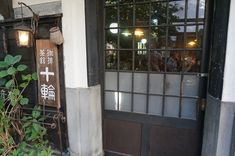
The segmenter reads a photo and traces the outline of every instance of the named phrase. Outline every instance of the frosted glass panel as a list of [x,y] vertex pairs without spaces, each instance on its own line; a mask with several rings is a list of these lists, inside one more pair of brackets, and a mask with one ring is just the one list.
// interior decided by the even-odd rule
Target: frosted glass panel
[[131,110],[131,94],[123,93],[119,93],[119,110],[124,111],[130,112]]
[[141,93],[147,93],[147,74],[139,73],[135,73],[134,76],[134,92]]
[[163,94],[163,74],[150,74],[149,77],[150,81],[149,79],[149,93],[152,94]]
[[171,117],[179,117],[179,98],[171,97],[166,97],[165,100],[164,115],[164,116]]
[[166,89],[166,94],[169,95],[180,95],[180,86],[181,76],[179,75],[166,75],[166,85],[165,83],[166,87],[165,85]]
[[183,82],[183,95],[188,96],[198,96],[199,84],[199,78],[196,76],[188,75],[184,75]]
[[117,72],[105,72],[105,89],[108,90],[117,90]]
[[182,104],[181,117],[187,119],[192,119],[196,120],[197,108],[197,99],[183,98],[182,100]]
[[149,106],[148,110],[149,114],[156,115],[161,115],[162,113],[162,97],[160,96],[149,96]]
[[134,102],[133,111],[137,113],[146,113],[146,95],[142,95],[134,94]]
[[108,110],[118,110],[118,104],[117,106],[118,98],[118,93],[116,92],[105,92],[105,109]]
[[119,90],[122,91],[128,91],[130,92],[132,88],[132,73],[128,73],[120,72],[119,75]]

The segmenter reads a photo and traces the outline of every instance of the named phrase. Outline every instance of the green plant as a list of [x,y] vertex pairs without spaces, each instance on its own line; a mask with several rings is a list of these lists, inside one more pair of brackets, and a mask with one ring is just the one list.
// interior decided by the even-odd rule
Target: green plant
[[2,62],[0,60],[0,86],[2,90],[5,94],[0,96],[0,155],[3,156],[51,156],[52,152],[49,146],[48,147],[48,142],[45,138],[47,131],[42,122],[46,119],[41,115],[41,110],[39,106],[35,106],[31,114],[30,115],[26,115],[23,113],[21,108],[29,103],[29,99],[24,95],[24,92],[31,82],[32,81],[37,80],[37,73],[30,74],[26,74],[26,69],[29,68],[25,65],[20,63],[22,56],[18,55],[17,56],[7,55]]

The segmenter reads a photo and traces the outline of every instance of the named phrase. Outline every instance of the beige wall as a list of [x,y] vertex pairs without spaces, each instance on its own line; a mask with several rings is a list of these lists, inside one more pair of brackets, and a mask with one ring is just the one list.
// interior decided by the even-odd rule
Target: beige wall
[[15,8],[19,7],[18,3],[19,1],[22,2],[26,3],[28,5],[34,5],[44,3],[53,2],[58,1],[62,1],[60,0],[13,0],[13,8]]

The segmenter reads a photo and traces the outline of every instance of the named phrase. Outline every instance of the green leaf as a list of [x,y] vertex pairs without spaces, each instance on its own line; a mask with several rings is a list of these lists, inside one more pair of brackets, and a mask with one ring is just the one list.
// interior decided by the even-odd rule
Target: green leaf
[[20,100],[20,104],[23,105],[27,105],[29,103],[29,99],[27,98],[23,98]]
[[23,71],[28,68],[27,67],[26,65],[18,65],[17,70],[18,71]]
[[13,95],[18,96],[20,94],[20,90],[18,89],[13,89],[12,94],[15,94]]
[[22,80],[23,80],[26,81],[24,80],[30,81],[32,78],[31,74],[27,74],[29,75],[22,75]]
[[4,71],[0,71],[0,78],[2,78],[6,76],[8,76],[7,70],[2,70]]
[[21,88],[26,88],[28,85],[28,83],[26,82],[22,83],[19,85]]
[[7,73],[10,75],[14,75],[16,73],[16,69],[14,67],[10,67],[9,69],[8,67]]
[[14,83],[14,79],[13,81],[12,79],[8,81],[5,85],[6,88],[10,88]]
[[15,55],[17,56],[13,57],[13,59],[11,63],[12,63],[12,65],[16,64],[17,63],[21,60],[22,56],[20,55]]
[[36,72],[35,71],[32,75],[32,79],[34,80],[38,80],[38,76]]
[[12,64],[14,57],[11,55],[7,55],[4,60],[7,65],[12,65]]
[[0,86],[4,86],[6,82],[6,79],[0,79]]
[[9,66],[8,65],[6,62],[2,61],[0,61],[0,68],[4,68]]

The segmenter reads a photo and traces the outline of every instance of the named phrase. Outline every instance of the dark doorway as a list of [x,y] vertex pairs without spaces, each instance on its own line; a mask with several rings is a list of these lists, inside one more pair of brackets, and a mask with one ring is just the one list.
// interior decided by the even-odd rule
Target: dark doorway
[[104,77],[103,90],[104,112],[103,118],[104,144],[106,155],[125,156],[125,155],[140,156],[199,156],[201,151],[202,125],[203,125],[202,108],[205,95],[207,71],[207,59],[208,54],[203,45],[206,41],[204,40],[205,28],[205,14],[206,0],[164,0],[160,1],[146,0],[106,0],[104,3],[105,12],[104,23]]

